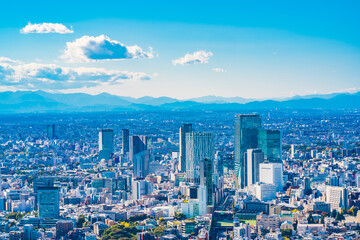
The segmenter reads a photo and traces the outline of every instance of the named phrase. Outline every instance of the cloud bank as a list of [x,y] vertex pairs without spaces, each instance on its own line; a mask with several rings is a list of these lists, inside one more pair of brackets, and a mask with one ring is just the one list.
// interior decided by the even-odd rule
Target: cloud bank
[[91,62],[105,60],[121,60],[125,59],[146,58],[154,58],[151,47],[148,52],[145,51],[140,47],[136,45],[132,46],[126,46],[118,41],[112,40],[108,37],[104,35],[101,35],[96,37],[90,36],[84,36],[72,42],[66,42],[66,48],[63,55],[60,57],[70,62]]
[[106,85],[119,84],[127,81],[146,80],[150,80],[151,76],[147,74],[139,72],[133,72],[113,70],[109,70],[102,68],[84,68],[86,67],[74,68],[64,67],[54,64],[46,64],[32,63],[26,64],[15,61],[11,62],[7,61],[8,62],[0,62],[0,85],[11,87],[14,87],[19,90],[53,90],[70,89],[88,87],[93,87],[101,85]]
[[173,64],[175,65],[179,64],[182,65],[186,65],[200,63],[208,63],[209,58],[214,55],[213,54],[213,53],[209,51],[208,52],[204,51],[198,51],[191,54],[187,54],[183,57],[172,61]]
[[58,23],[47,23],[33,24],[29,22],[25,27],[20,30],[20,33],[26,34],[33,33],[55,33],[64,34],[73,33],[74,31],[68,28],[62,24]]

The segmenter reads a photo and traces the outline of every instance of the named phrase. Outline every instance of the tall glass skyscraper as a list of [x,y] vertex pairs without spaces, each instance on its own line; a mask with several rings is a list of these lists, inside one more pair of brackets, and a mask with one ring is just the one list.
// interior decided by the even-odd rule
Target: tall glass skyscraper
[[100,129],[99,132],[99,160],[103,159],[108,160],[113,153],[114,153],[114,146],[113,141],[114,137],[114,133],[113,129]]
[[260,129],[259,145],[259,149],[260,147],[264,153],[265,159],[269,162],[281,162],[282,160],[281,154],[282,148],[282,135],[280,130],[276,130],[262,129],[261,131]]
[[112,154],[114,150],[113,142],[114,134],[114,133],[113,129],[101,129],[99,132],[99,151],[104,150],[109,150]]
[[196,184],[200,184],[200,163],[206,159],[208,159],[213,165],[214,159],[214,137],[212,133],[202,132],[191,132],[186,134],[186,174],[187,182]]
[[206,191],[205,190],[206,205],[213,205],[213,163],[212,161],[208,159],[204,159],[204,160],[200,162],[200,185],[205,187]]
[[179,130],[179,155],[178,168],[179,172],[185,172],[186,170],[186,133],[191,132],[192,132],[192,124],[185,124],[181,126]]
[[54,139],[56,135],[55,134],[55,125],[53,124],[51,125],[47,125],[47,137],[50,139]]
[[125,154],[129,152],[129,130],[127,129],[122,129],[122,154]]
[[245,164],[244,155],[248,148],[249,149],[258,148],[259,142],[259,134],[261,127],[261,119],[260,115],[256,114],[240,114],[235,116],[235,172],[238,182],[240,188],[244,188],[245,184],[245,168],[244,170]]
[[129,141],[129,148],[130,146],[129,153],[130,160],[133,164],[133,176],[136,178],[145,178],[148,172],[149,155],[148,146],[148,137],[146,136],[130,136]]

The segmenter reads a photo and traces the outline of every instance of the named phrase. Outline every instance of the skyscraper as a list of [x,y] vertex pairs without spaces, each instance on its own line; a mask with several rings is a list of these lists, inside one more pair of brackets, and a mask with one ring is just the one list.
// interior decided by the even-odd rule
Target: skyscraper
[[113,129],[101,129],[99,132],[99,160],[104,159],[109,161],[110,155],[114,153],[114,146],[113,141],[114,137],[114,133]]
[[148,146],[148,137],[146,136],[130,136],[129,141],[129,147],[130,145],[129,154],[130,160],[133,164],[133,176],[136,178],[145,178],[147,174],[148,170],[149,155]]
[[179,172],[185,172],[186,170],[186,133],[191,132],[192,132],[192,124],[185,124],[179,128],[179,159],[178,168]]
[[200,162],[200,189],[202,189],[202,186],[205,190],[205,197],[206,205],[213,205],[213,163],[212,161],[208,159],[204,159],[204,160]]
[[49,125],[47,125],[47,137],[50,139],[54,139],[55,137],[55,125],[53,124]]
[[40,188],[49,187],[53,187],[54,185],[54,178],[50,177],[42,177],[34,179],[33,184],[34,193],[36,194],[35,197],[35,209],[37,209],[38,205],[38,189]]
[[260,115],[256,114],[240,114],[235,116],[235,172],[238,182],[240,188],[244,188],[245,184],[245,168],[244,153],[248,150],[246,149],[258,148],[259,142],[259,132],[261,128],[261,119]]
[[244,186],[246,186],[254,184],[260,180],[259,175],[260,170],[259,169],[259,165],[264,162],[264,153],[260,150],[262,149],[256,148],[258,149],[248,149],[246,153],[245,154],[245,181]]
[[38,199],[38,216],[41,218],[59,218],[59,188],[55,187],[40,187],[37,189]]
[[129,152],[129,130],[127,129],[122,129],[122,154],[125,154]]
[[111,152],[112,154],[114,151],[114,147],[113,143],[114,133],[113,129],[100,129],[99,134],[99,151],[103,150],[107,150]]
[[282,158],[281,156],[282,146],[282,135],[280,130],[261,129],[260,131],[259,144],[259,148],[261,148],[264,153],[265,159],[270,162],[281,162]]
[[202,132],[191,132],[186,134],[186,174],[187,182],[196,184],[200,184],[200,166],[201,162],[207,159],[213,164],[214,160],[214,137],[212,133]]
[[296,147],[293,143],[291,146],[291,158],[294,159],[295,157],[296,151]]

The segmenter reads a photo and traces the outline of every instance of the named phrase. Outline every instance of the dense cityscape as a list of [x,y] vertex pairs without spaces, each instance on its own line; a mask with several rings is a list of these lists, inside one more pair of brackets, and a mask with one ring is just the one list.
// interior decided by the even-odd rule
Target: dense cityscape
[[0,195],[0,239],[84,239],[88,240],[99,239],[176,240],[197,239],[201,240],[218,239],[359,239],[360,221],[360,160],[360,113],[355,110],[326,111],[322,110],[263,110],[259,111],[165,111],[153,112],[147,111],[76,113],[0,114],[0,152],[1,172]]

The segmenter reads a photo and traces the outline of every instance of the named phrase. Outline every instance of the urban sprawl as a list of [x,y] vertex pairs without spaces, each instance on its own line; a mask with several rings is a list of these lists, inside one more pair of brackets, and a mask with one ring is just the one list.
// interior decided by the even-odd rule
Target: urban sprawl
[[119,239],[156,240],[263,239],[360,239],[360,113],[356,111],[328,111],[274,110],[241,113],[228,111],[177,112],[81,113],[0,115],[0,239],[58,239],[115,240]]

